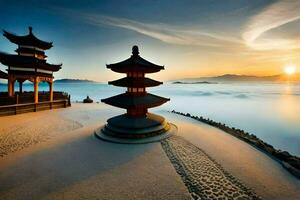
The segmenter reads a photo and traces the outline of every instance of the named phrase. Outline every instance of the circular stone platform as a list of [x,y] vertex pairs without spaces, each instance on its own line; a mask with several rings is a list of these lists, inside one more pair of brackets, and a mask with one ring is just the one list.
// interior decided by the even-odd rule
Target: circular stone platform
[[155,136],[142,138],[133,138],[135,139],[129,138],[120,138],[111,136],[104,133],[103,130],[106,127],[104,126],[101,127],[95,131],[95,136],[100,139],[106,141],[115,143],[128,144],[143,144],[147,143],[158,142],[164,139],[171,137],[171,136],[176,134],[178,129],[177,126],[171,123],[167,123],[169,127],[169,129],[165,132]]
[[125,114],[121,115],[111,118],[107,121],[107,124],[100,128],[95,131],[96,136],[101,139],[108,141],[120,143],[128,143],[132,144],[139,143],[146,143],[159,141],[168,137],[177,132],[177,127],[173,124],[169,123],[161,116],[150,113],[147,113],[146,117],[134,118],[130,117]]

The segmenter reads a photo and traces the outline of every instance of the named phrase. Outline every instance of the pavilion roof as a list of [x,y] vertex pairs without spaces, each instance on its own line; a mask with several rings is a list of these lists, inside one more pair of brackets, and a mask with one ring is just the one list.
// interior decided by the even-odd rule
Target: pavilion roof
[[163,83],[149,78],[142,77],[136,78],[138,77],[125,77],[114,81],[109,81],[108,83],[115,86],[126,87],[150,87],[157,86]]
[[138,107],[148,108],[155,107],[163,104],[170,100],[170,99],[147,93],[144,95],[138,96],[134,96],[127,93],[123,93],[115,96],[104,99],[103,99],[100,101],[105,103],[116,107],[128,109],[129,108],[140,108]]
[[3,34],[9,41],[18,45],[31,46],[32,46],[45,50],[49,49],[54,46],[52,42],[48,42],[38,39],[32,32],[32,27],[29,27],[29,32],[27,35],[21,36],[16,35],[7,31],[3,30]]
[[45,61],[47,60],[41,60],[37,58],[30,56],[15,55],[11,54],[1,53],[0,51],[0,62],[4,65],[13,67],[32,68],[36,68],[48,70],[55,72],[60,70],[62,65],[63,64],[50,64]]
[[139,56],[138,48],[139,47],[135,46],[133,48],[132,56],[129,58],[123,61],[116,63],[112,64],[108,64],[107,67],[113,71],[121,73],[134,72],[152,73],[157,72],[164,69],[164,66],[157,65],[148,61],[143,58]]
[[8,74],[0,70],[0,78],[3,79],[7,79],[8,78]]

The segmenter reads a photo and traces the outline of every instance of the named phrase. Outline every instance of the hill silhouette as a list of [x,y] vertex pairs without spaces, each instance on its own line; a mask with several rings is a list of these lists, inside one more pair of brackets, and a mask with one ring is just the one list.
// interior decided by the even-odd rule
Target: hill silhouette
[[298,73],[299,74],[289,75],[283,74],[268,76],[258,76],[246,75],[230,74],[226,74],[218,76],[205,77],[193,78],[185,78],[181,80],[188,81],[207,81],[235,82],[235,81],[240,82],[284,82],[288,81],[293,82],[300,82],[300,74]]

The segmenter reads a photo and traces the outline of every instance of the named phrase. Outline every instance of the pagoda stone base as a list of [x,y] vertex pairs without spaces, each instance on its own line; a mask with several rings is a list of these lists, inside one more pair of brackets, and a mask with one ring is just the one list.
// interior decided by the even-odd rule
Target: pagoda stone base
[[147,143],[159,141],[169,137],[177,132],[177,127],[173,124],[169,123],[162,117],[158,115],[147,113],[147,117],[136,118],[132,118],[125,114],[114,117],[108,120],[106,125],[100,128],[95,131],[95,135],[99,138],[107,141],[119,143],[128,143],[132,144],[137,143]]

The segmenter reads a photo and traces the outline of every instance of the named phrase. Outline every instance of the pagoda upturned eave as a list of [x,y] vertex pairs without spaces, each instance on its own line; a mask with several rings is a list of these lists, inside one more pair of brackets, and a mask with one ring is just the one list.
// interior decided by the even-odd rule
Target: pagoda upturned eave
[[146,95],[134,96],[127,93],[123,93],[115,96],[104,99],[101,99],[101,102],[117,107],[126,109],[137,108],[150,108],[159,106],[165,103],[171,99],[167,98],[166,98],[155,95],[148,93],[144,94]]
[[121,73],[134,72],[153,73],[161,71],[159,70],[164,70],[164,66],[157,65],[148,61],[137,55],[132,55],[131,57],[123,61],[116,63],[106,65],[108,69],[111,69],[112,71]]
[[11,67],[33,68],[37,68],[51,71],[56,72],[60,70],[62,65],[63,64],[50,64],[45,61],[47,60],[41,60],[37,58],[29,56],[16,55],[3,53],[0,52],[0,62],[4,65]]
[[14,34],[3,30],[3,36],[5,36],[9,41],[18,45],[30,46],[34,46],[39,48],[42,49],[46,50],[51,48],[52,46],[53,48],[53,44],[52,42],[48,42],[38,39],[32,32],[32,28],[29,28],[29,30],[30,30],[28,35],[20,36]]
[[114,81],[110,81],[107,83],[115,86],[124,87],[152,87],[157,86],[163,84],[163,83],[149,78],[139,77],[125,77]]

